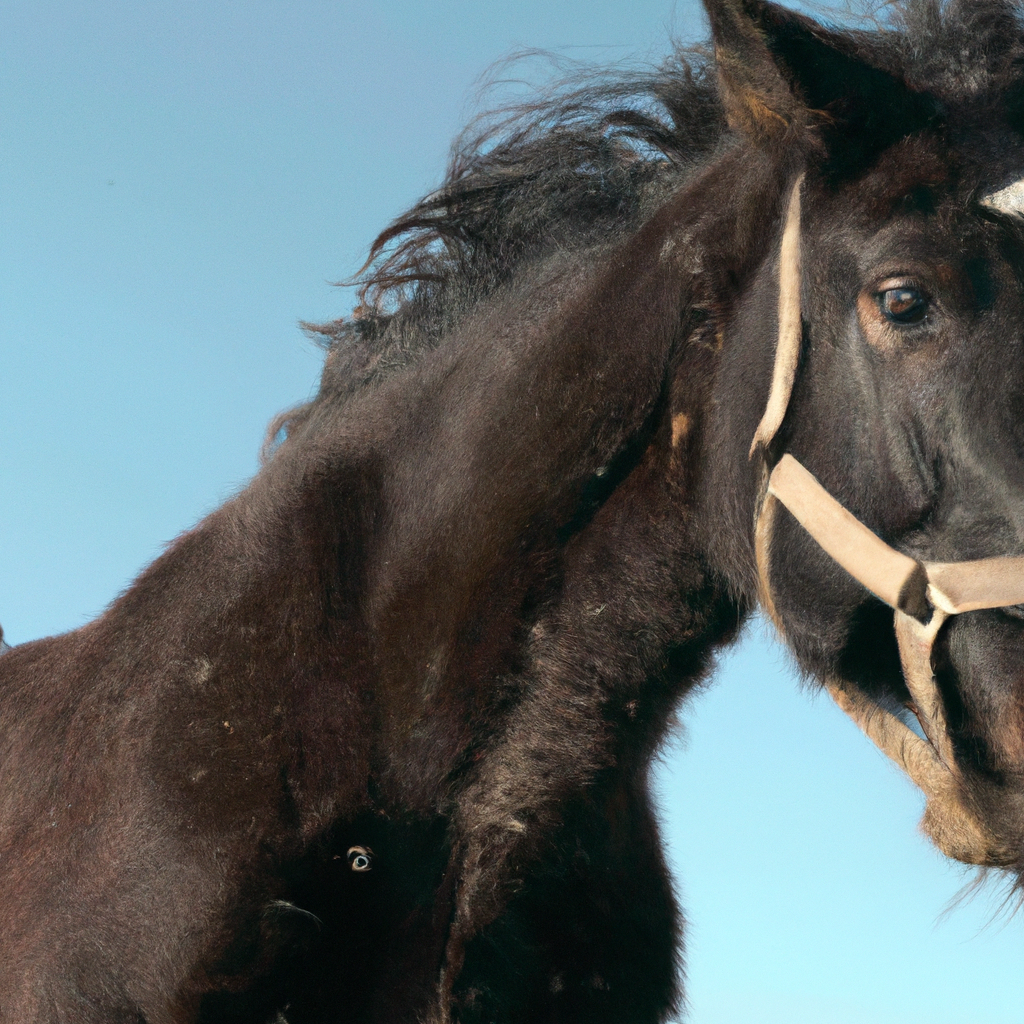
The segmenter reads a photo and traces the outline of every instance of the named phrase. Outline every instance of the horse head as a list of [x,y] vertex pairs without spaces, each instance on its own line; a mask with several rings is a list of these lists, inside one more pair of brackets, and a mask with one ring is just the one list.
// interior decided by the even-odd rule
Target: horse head
[[1019,867],[1024,853],[1024,472],[1024,134],[1024,107],[1017,63],[1024,41],[1020,25],[1002,4],[952,3],[933,24],[912,26],[914,32],[838,33],[760,0],[709,0],[723,100],[731,126],[778,170],[780,214],[775,247],[742,288],[718,295],[721,357],[705,444],[734,457],[712,459],[703,498],[711,546],[739,591],[760,601],[805,670],[820,679],[867,734],[914,779],[929,799],[922,827],[945,853],[968,863]]

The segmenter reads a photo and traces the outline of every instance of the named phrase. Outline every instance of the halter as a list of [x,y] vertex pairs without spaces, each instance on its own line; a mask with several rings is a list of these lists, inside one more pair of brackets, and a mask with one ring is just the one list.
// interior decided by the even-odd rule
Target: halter
[[[930,803],[923,826],[946,854],[971,863],[1004,863],[1011,858],[967,803],[932,665],[932,649],[939,630],[948,618],[969,611],[1009,606],[1024,602],[1024,557],[1008,556],[949,563],[919,561],[891,547],[839,503],[792,455],[785,453],[766,476],[755,519],[755,548],[763,604],[781,632],[785,632],[772,598],[769,574],[769,554],[778,503],[786,508],[818,545],[855,580],[894,610],[894,625],[904,678],[928,744],[862,692],[832,678],[825,681],[833,697],[883,751],[896,761],[935,803]],[[803,178],[801,174],[792,187],[780,251],[779,332],[770,395],[749,452],[765,454],[784,418],[793,388],[802,342],[800,307],[800,194]]]

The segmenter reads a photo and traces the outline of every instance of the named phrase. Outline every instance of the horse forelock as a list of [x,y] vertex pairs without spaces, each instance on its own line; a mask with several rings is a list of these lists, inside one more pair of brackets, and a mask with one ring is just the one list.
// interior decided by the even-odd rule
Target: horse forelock
[[1020,0],[885,0],[880,4],[857,3],[847,6],[845,13],[853,24],[849,31],[836,33],[850,51],[865,62],[893,73],[913,89],[932,92],[951,102],[971,101],[986,95],[995,96],[1005,90],[1009,82],[1017,79],[1024,48],[1022,37],[1022,5]]

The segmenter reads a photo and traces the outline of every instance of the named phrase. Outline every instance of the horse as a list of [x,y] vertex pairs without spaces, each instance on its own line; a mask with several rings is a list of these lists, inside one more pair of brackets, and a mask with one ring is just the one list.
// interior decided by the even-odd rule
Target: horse
[[1016,654],[1022,630],[1020,344],[1024,333],[1024,33],[1017,8],[1000,0],[905,0],[893,22],[858,32],[833,30],[764,0],[706,0],[713,48],[683,53],[651,74],[589,79],[469,130],[443,184],[378,236],[363,274],[363,301],[349,318],[314,327],[328,347],[318,395],[271,424],[265,465],[247,488],[178,539],[97,620],[67,635],[18,645],[0,655],[1,1020],[24,1022],[575,1022],[664,1022],[679,1001],[678,918],[647,790],[650,766],[679,704],[760,605],[802,665],[926,793],[925,830],[949,856],[1021,875],[1024,733]]

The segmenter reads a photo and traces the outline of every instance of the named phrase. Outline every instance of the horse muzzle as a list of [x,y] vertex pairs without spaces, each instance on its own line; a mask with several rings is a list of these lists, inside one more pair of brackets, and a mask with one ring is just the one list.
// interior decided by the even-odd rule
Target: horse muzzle
[[757,554],[766,605],[772,610],[767,568],[776,504],[784,506],[824,551],[866,589],[894,609],[894,625],[904,678],[926,739],[920,738],[895,716],[865,695],[837,679],[825,680],[832,697],[885,754],[895,761],[925,794],[928,802],[921,828],[945,854],[968,864],[1006,867],[1021,860],[1019,844],[989,828],[975,790],[996,785],[980,775],[968,779],[956,757],[941,693],[933,671],[933,646],[940,629],[952,617],[965,612],[1019,605],[1024,601],[1024,557],[1010,556],[952,563],[920,562],[889,546],[831,496],[793,456],[785,454],[772,470],[756,529]]

